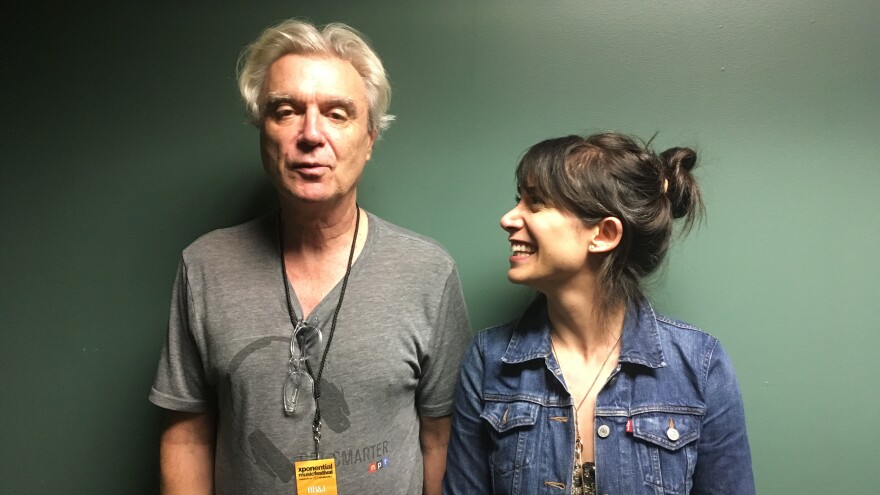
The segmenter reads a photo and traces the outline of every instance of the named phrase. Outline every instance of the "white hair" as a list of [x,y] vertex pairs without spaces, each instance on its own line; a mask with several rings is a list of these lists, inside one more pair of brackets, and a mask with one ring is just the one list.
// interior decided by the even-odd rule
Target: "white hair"
[[365,84],[369,108],[368,130],[378,135],[388,127],[394,119],[393,115],[387,114],[391,97],[390,84],[382,62],[361,33],[347,25],[340,23],[327,24],[320,30],[310,23],[302,20],[290,19],[264,30],[258,38],[244,49],[238,60],[238,85],[250,122],[258,127],[261,121],[265,103],[260,98],[269,66],[284,55],[293,54],[331,56],[349,62],[357,71]]

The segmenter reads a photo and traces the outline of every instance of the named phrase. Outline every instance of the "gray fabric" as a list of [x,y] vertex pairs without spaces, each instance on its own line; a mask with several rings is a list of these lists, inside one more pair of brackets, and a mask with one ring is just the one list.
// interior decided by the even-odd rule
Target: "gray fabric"
[[[370,215],[368,239],[352,270],[322,379],[323,453],[337,458],[340,494],[421,493],[422,462],[418,439],[419,417],[451,415],[453,394],[461,355],[472,337],[457,271],[451,257],[433,241]],[[286,374],[292,328],[287,313],[277,245],[277,215],[270,215],[250,222],[207,234],[184,250],[173,291],[168,337],[149,398],[155,405],[175,411],[218,411],[215,481],[217,494],[296,494],[292,458],[313,451],[311,425],[314,409],[311,387],[304,391],[304,411],[291,418],[282,409],[282,387]],[[326,342],[341,283],[314,310]],[[302,316],[296,300],[297,318]]]

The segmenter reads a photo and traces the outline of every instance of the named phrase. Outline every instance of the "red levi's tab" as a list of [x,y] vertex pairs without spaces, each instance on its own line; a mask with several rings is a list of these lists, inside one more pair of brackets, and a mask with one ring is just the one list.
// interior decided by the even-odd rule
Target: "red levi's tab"
[[627,420],[626,427],[626,432],[628,433],[632,433],[633,431],[633,421],[631,418]]

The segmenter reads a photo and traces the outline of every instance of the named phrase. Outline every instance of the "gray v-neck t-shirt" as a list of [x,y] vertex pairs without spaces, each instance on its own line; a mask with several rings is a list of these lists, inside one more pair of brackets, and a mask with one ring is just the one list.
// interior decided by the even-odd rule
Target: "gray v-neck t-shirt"
[[[322,454],[336,458],[339,494],[421,493],[423,468],[419,440],[419,416],[437,417],[451,414],[460,358],[472,336],[455,264],[447,252],[434,241],[370,215],[367,242],[352,268],[321,383]],[[282,404],[282,386],[287,375],[292,327],[288,313],[279,258],[276,213],[238,226],[208,233],[184,250],[173,290],[167,340],[149,398],[154,404],[173,411],[217,412],[217,442],[215,464],[215,490],[217,494],[296,494],[293,463],[297,456],[313,453],[312,422],[315,408],[311,383],[301,392],[302,409],[292,416],[285,415]],[[312,311],[324,336],[320,356],[326,343],[341,287],[341,281]],[[294,293],[291,293],[297,318],[303,317]]]

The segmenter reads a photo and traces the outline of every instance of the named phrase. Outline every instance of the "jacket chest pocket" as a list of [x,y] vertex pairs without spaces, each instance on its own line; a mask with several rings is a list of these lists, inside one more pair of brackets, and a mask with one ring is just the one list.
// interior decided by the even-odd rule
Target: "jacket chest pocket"
[[488,424],[487,430],[493,441],[489,461],[494,471],[493,476],[497,484],[508,484],[524,466],[528,465],[530,461],[530,456],[536,454],[533,435],[540,408],[538,404],[522,401],[510,402],[486,402],[480,417]]
[[652,485],[662,494],[685,494],[690,492],[697,453],[697,445],[700,434],[701,415],[676,412],[653,411],[648,413],[637,414],[632,417],[636,452],[645,483]]

